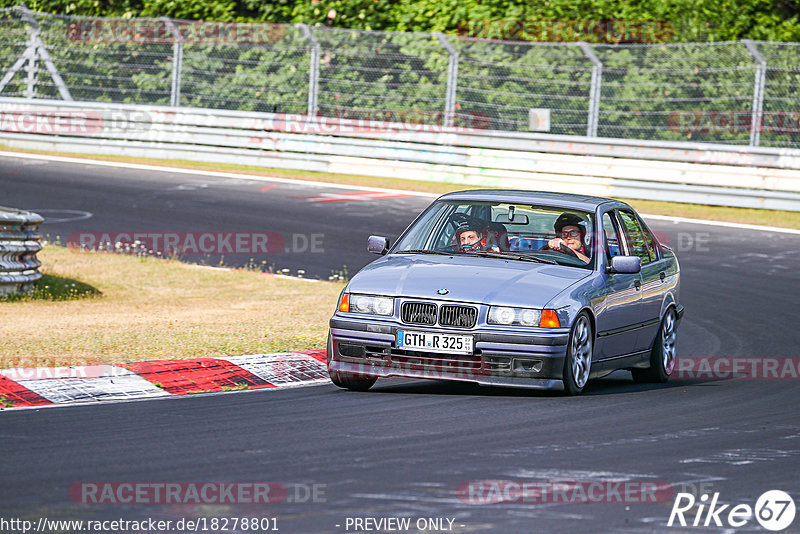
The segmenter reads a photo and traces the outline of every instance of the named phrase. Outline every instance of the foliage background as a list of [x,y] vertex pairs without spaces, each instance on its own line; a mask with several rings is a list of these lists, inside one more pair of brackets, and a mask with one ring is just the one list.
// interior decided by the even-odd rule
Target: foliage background
[[[316,24],[356,29],[396,31],[439,31],[455,33],[468,21],[503,20],[549,21],[564,20],[667,20],[678,30],[673,41],[723,41],[747,38],[757,40],[800,41],[800,0],[541,0],[537,1],[501,0],[166,0],[29,0],[28,7],[36,11],[86,16],[155,17],[165,16],[180,19],[226,21],[255,21]],[[0,0],[0,7],[9,7],[17,4],[19,0]]]
[[[521,40],[501,42],[463,38],[465,32],[488,27],[508,32],[511,21],[546,24],[574,21],[659,21],[668,23],[670,31],[648,35],[647,44],[606,44],[593,40],[593,50],[603,64],[598,134],[603,137],[703,141],[742,144],[750,143],[748,114],[752,108],[756,63],[741,39],[754,39],[767,64],[764,104],[765,120],[779,127],[762,131],[760,145],[800,147],[800,0],[543,0],[538,3],[504,0],[144,0],[31,0],[30,9],[60,16],[38,15],[43,40],[75,100],[152,104],[170,104],[173,57],[171,42],[80,41],[70,38],[70,27],[80,16],[141,17],[234,22],[280,22],[279,38],[269,42],[189,42],[183,46],[179,106],[285,113],[307,112],[310,44],[300,29],[288,23],[308,23],[320,47],[318,106],[319,115],[441,124],[445,103],[449,55],[432,31],[446,32],[459,54],[456,110],[458,126],[529,132],[529,109],[542,107],[551,111],[551,134],[586,135],[592,65],[576,43],[546,44],[536,32],[526,32]],[[0,53],[7,69],[27,47],[28,29],[17,12],[0,13]],[[61,98],[47,72],[40,68],[36,82],[36,97]],[[28,96],[24,69],[3,89],[3,96]],[[686,129],[675,127],[685,117],[696,117]],[[743,117],[738,128],[726,128],[731,121]],[[0,5],[14,6],[17,0],[0,0]]]

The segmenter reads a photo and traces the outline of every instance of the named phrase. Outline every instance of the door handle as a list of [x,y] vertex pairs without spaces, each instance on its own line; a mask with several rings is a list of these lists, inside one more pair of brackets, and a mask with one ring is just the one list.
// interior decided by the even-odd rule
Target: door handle
[[662,271],[659,273],[659,277],[662,282],[664,282],[666,276],[664,271]]
[[639,290],[641,286],[641,281],[637,279],[637,280],[634,281],[634,287],[637,289],[635,290]]

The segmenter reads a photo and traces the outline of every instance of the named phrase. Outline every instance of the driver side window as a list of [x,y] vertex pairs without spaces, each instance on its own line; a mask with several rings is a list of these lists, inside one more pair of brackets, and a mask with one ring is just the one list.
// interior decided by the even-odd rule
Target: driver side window
[[629,247],[632,255],[637,256],[641,259],[641,265],[649,264],[653,259],[651,256],[644,234],[633,213],[621,210],[618,212]]
[[615,256],[619,256],[624,254],[622,250],[618,232],[616,225],[611,216],[611,212],[606,212],[603,216],[603,229],[605,237],[606,247],[606,254],[609,260]]

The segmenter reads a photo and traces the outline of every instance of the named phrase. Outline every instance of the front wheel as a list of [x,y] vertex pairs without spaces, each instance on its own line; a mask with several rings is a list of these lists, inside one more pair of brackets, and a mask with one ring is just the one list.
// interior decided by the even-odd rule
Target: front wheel
[[593,348],[593,336],[591,324],[588,317],[584,312],[577,317],[570,333],[566,357],[565,359],[562,379],[563,379],[565,393],[569,395],[577,395],[581,394],[588,380],[591,368]]
[[632,377],[637,382],[662,383],[667,382],[674,369],[676,359],[677,315],[674,308],[670,306],[664,316],[650,354],[650,367],[646,369],[632,369]]
[[331,369],[331,363],[333,356],[333,346],[331,333],[329,332],[327,347],[326,361],[328,368],[329,376],[333,384],[341,388],[357,391],[368,391],[376,381],[378,377],[368,377],[366,378],[354,376],[348,373],[342,373]]

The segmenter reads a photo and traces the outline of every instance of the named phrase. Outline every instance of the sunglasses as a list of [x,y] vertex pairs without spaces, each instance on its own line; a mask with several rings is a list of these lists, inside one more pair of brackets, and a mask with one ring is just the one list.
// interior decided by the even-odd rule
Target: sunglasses
[[572,230],[570,231],[564,231],[560,232],[560,236],[563,238],[576,238],[580,236],[580,232],[577,230]]

